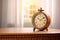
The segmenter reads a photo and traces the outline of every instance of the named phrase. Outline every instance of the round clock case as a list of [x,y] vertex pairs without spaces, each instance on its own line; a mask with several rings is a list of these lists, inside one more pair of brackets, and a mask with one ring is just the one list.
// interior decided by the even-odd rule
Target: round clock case
[[38,12],[35,13],[32,18],[32,23],[34,28],[33,29],[34,32],[36,28],[37,29],[40,31],[41,31],[45,30],[48,31],[48,29],[50,22],[50,16],[47,15],[43,12],[41,12],[45,10],[41,10],[43,9],[41,7],[38,11]]

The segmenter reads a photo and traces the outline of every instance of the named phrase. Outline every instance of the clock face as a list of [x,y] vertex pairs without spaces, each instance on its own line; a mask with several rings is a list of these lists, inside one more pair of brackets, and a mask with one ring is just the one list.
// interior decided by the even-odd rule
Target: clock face
[[42,13],[39,13],[39,14],[35,16],[34,22],[36,27],[38,28],[42,28],[46,25],[47,21],[47,20],[46,16]]

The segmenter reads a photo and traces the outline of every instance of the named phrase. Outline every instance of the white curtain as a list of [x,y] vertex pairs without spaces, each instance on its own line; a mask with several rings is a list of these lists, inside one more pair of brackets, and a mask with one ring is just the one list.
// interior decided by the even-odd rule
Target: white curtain
[[16,13],[17,15],[16,6],[16,0],[2,0],[2,27],[6,27],[10,25],[12,25],[16,26]]
[[[22,20],[22,14],[23,16],[22,11],[22,0],[2,0],[2,27],[6,27],[10,24],[11,25],[12,24],[17,27],[18,25],[18,27],[22,27],[22,23],[23,25]],[[59,5],[60,1],[60,0],[40,0],[40,7],[41,7],[46,11],[43,11],[51,17],[51,22],[50,27],[53,28],[60,28],[60,10],[59,12],[60,8],[60,3]]]
[[52,12],[53,11],[52,16],[52,20],[53,24],[52,22],[52,28],[59,28],[60,30],[60,0],[53,0],[53,6],[52,10],[53,8]]

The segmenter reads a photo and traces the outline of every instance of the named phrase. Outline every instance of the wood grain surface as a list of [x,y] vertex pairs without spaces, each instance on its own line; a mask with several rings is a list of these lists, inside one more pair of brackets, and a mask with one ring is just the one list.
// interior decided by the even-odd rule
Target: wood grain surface
[[34,32],[33,33],[33,28],[0,28],[0,40],[59,40],[60,38],[60,29],[50,29],[47,31]]

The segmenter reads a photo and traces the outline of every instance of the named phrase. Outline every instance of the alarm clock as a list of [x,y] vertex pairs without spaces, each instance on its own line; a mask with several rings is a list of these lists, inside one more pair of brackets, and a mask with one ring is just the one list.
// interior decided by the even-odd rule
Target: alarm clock
[[48,31],[48,28],[50,24],[50,16],[46,15],[47,14],[42,11],[45,11],[41,9],[43,8],[38,9],[38,12],[35,13],[32,18],[33,30],[34,32],[37,28],[38,31],[44,31],[44,30]]

